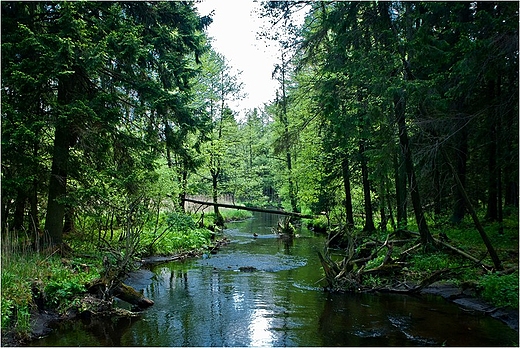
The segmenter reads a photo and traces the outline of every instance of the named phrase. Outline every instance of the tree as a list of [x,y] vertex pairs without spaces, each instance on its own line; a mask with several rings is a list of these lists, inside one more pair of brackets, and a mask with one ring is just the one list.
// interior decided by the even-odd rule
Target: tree
[[[191,112],[181,112],[189,97],[189,77],[195,72],[191,67],[202,51],[202,29],[207,20],[200,20],[191,4],[171,3],[58,3],[18,4],[2,4],[3,18],[11,24],[2,43],[3,51],[14,56],[2,62],[5,74],[2,79],[3,93],[12,95],[4,105],[3,119],[13,119],[14,115],[24,111],[17,106],[31,92],[19,89],[29,81],[37,82],[32,104],[42,110],[30,122],[53,134],[51,155],[52,161],[48,190],[45,229],[49,235],[51,244],[62,244],[64,216],[78,197],[68,184],[71,180],[88,186],[97,180],[85,177],[85,172],[95,175],[91,168],[104,168],[112,158],[117,166],[128,170],[111,172],[123,180],[123,187],[131,194],[136,194],[130,169],[135,167],[151,169],[158,154],[158,131],[155,120],[156,115],[168,116],[170,121],[190,131],[198,126],[191,117]],[[132,148],[146,150],[136,162],[132,155]],[[13,175],[18,162],[13,159],[7,172]],[[7,199],[3,210],[9,215]],[[47,141],[43,133],[38,133],[38,138]],[[15,158],[10,152],[7,157]],[[37,149],[37,141],[32,148]]]
[[[211,132],[208,136],[207,143],[205,149],[208,160],[207,164],[211,178],[211,194],[214,203],[217,203],[219,194],[219,184],[221,184],[225,163],[229,158],[225,156],[227,150],[231,142],[234,141],[232,133],[236,132],[237,127],[233,113],[227,104],[231,101],[241,98],[241,91],[242,85],[238,78],[239,74],[235,75],[232,73],[231,68],[224,57],[211,49],[207,54],[202,57],[203,67],[203,71],[199,78],[200,93],[199,97],[204,101],[205,109],[211,120]],[[216,217],[216,224],[222,227],[224,222],[219,210],[218,206],[214,205],[214,210]]]

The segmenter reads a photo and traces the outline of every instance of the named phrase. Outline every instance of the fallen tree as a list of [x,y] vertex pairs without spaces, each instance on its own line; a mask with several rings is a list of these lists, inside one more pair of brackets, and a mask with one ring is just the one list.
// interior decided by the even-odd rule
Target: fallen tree
[[87,287],[88,292],[103,300],[109,300],[113,297],[116,297],[140,309],[148,308],[154,304],[152,300],[145,298],[143,294],[132,287],[127,285],[120,281],[115,284],[106,281],[106,279],[98,278],[90,283]]
[[183,202],[189,202],[204,205],[208,205],[234,209],[240,210],[244,210],[256,212],[261,212],[273,214],[277,214],[291,216],[301,218],[312,219],[316,216],[292,212],[282,211],[284,210],[267,209],[263,208],[242,206],[230,204],[209,202],[205,201],[196,200],[187,198],[183,198]]
[[[356,240],[349,231],[341,230],[334,235],[330,234],[327,242],[322,252],[317,252],[325,275],[323,279],[327,284],[324,288],[330,291],[349,291],[356,292],[379,291],[406,293],[416,293],[433,283],[456,273],[463,268],[474,267],[480,267],[484,270],[488,271],[494,268],[482,262],[485,255],[480,259],[438,238],[434,238],[435,247],[457,255],[471,261],[470,265],[463,266],[445,267],[423,275],[422,279],[415,279],[411,282],[405,284],[398,279],[406,279],[406,276],[400,277],[406,273],[411,265],[408,259],[420,249],[419,233],[407,231],[408,238],[402,239],[402,233],[389,233],[384,241],[371,239],[365,240]],[[340,259],[334,262],[328,242],[334,239],[339,232],[347,237],[347,246],[344,251],[345,255]],[[367,286],[363,278],[375,276],[381,279],[387,279],[390,284],[374,286]]]

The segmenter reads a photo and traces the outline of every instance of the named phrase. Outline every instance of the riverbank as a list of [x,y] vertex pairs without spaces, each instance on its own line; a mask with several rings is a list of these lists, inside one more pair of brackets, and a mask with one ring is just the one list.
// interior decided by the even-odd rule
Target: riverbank
[[[518,315],[517,311],[508,309],[490,304],[479,298],[477,288],[470,286],[466,283],[445,281],[433,283],[421,290],[421,294],[425,295],[437,295],[446,299],[447,301],[452,302],[463,308],[463,310],[477,317],[484,316],[492,317],[505,323],[511,328],[518,332]],[[70,311],[60,314],[50,311],[41,311],[31,313],[31,322],[34,327],[30,335],[31,339],[46,335],[56,322],[71,320],[76,320],[82,316],[73,317],[74,311]],[[161,256],[143,257],[138,261],[142,264],[154,264],[190,258],[203,257],[211,254],[212,250],[207,250],[203,252],[189,252],[181,253],[171,256]],[[144,269],[142,269],[135,273],[131,273],[131,284],[137,284],[140,282],[145,285],[139,288],[146,288],[152,280],[153,273]],[[86,270],[85,266],[77,265],[77,262],[72,262],[62,259],[60,262],[68,267],[75,263],[76,267],[71,268]],[[4,341],[4,337],[2,337],[2,345],[23,345],[24,341]],[[421,259],[427,259],[429,267],[433,265],[432,260],[422,256]],[[253,238],[249,237],[256,242],[251,244],[253,245],[265,238]],[[276,238],[271,234],[264,236],[268,238]],[[78,300],[78,304],[83,303],[83,300]],[[321,272],[319,268],[314,271]],[[237,269],[244,265],[240,264]],[[217,252],[217,248],[212,252]],[[436,259],[441,259],[437,255]]]
[[497,307],[476,296],[476,289],[472,288],[464,288],[458,287],[451,283],[441,282],[437,282],[421,290],[420,294],[429,295],[434,295],[443,297],[444,299],[457,305],[464,310],[474,313],[476,315],[485,315],[501,321],[508,325],[512,329],[518,332],[519,330],[519,313],[517,309]]
[[[478,317],[488,316],[504,322],[510,327],[518,332],[518,312],[515,319],[515,311],[502,308],[495,307],[477,298],[475,289],[459,287],[452,283],[446,282],[436,282],[425,288],[420,292],[421,296],[441,296],[447,301],[454,303],[473,316]],[[131,273],[125,281],[139,289],[148,287],[153,281],[154,273],[148,270],[148,266],[164,262],[185,260],[187,258],[203,257],[203,253],[182,253],[184,254],[167,257],[163,256],[155,256],[143,258],[141,261],[145,267]],[[58,316],[47,313],[40,313],[38,317],[34,316],[37,323],[35,330],[32,334],[34,338],[48,334],[49,330],[56,326],[56,323],[82,319],[82,315],[70,316]],[[11,344],[6,344],[2,341],[3,345],[24,345],[20,342],[11,342]],[[402,295],[404,299],[408,295]],[[237,265],[241,265],[240,261]],[[427,298],[423,299],[427,302]]]
[[[288,337],[296,333],[301,324],[306,325],[297,309],[304,305],[311,327],[316,327],[314,322],[323,321],[327,324],[324,332],[317,330],[313,335],[328,334],[333,321],[351,326],[354,334],[360,330],[362,335],[366,334],[389,335],[394,338],[403,332],[425,338],[430,338],[441,345],[445,336],[451,346],[456,341],[454,328],[450,333],[441,331],[443,319],[461,330],[468,328],[478,335],[486,332],[486,328],[501,328],[512,335],[509,329],[491,317],[491,309],[487,309],[486,313],[474,310],[459,310],[451,304],[457,295],[473,296],[469,289],[460,287],[453,291],[446,302],[428,291],[447,290],[447,282],[434,283],[416,296],[377,294],[362,295],[352,294],[325,294],[317,287],[305,290],[306,284],[297,274],[302,275],[315,268],[316,253],[309,254],[307,266],[300,267],[299,250],[308,249],[303,245],[312,245],[311,238],[295,238],[291,250],[291,256],[283,252],[275,253],[285,241],[279,240],[267,230],[256,238],[246,235],[250,228],[237,229],[234,225],[228,233],[235,242],[218,253],[207,258],[184,262],[169,262],[163,257],[143,258],[147,265],[124,281],[138,289],[145,289],[145,294],[154,293],[153,299],[157,304],[145,312],[147,319],[118,334],[110,331],[112,342],[119,342],[123,345],[141,344],[148,342],[158,345],[169,344],[177,345],[182,339],[173,338],[180,329],[187,342],[195,343],[212,342],[216,344],[237,342],[230,339],[223,341],[199,341],[197,336],[221,328],[231,329],[225,323],[237,318],[249,317],[248,308],[256,308],[256,299],[263,307],[273,303],[271,296],[275,295],[277,306],[265,313],[273,323],[268,330],[274,335],[280,331],[273,331],[284,317],[281,313],[290,311],[289,322],[294,322],[295,327],[286,329],[281,336]],[[64,322],[58,334],[54,333],[43,341],[47,345],[70,343],[74,336],[83,332],[93,334],[92,327],[89,320],[86,328],[69,335],[68,330],[78,325]],[[287,271],[277,272],[276,259],[284,264],[290,260],[296,261],[297,265],[290,277],[293,283],[287,283]],[[436,333],[427,334],[412,330],[408,325],[419,327],[421,318],[429,318],[431,327]],[[169,319],[167,327],[163,327],[164,339],[154,339],[155,322],[165,324],[164,319]],[[326,339],[321,343],[344,342],[356,342],[345,338],[337,337]],[[241,266],[256,266],[260,271],[251,273],[238,271]],[[171,323],[176,323],[180,317],[187,321],[175,330],[171,330]],[[93,341],[80,341],[84,344],[106,344],[103,337],[98,343],[97,338]],[[220,305],[215,313],[207,310],[216,300]],[[258,320],[247,321],[239,327],[251,327]],[[196,319],[187,319],[187,313],[197,313]],[[232,303],[229,288],[233,283],[234,295]],[[205,329],[195,324],[202,320],[206,323]],[[326,301],[312,305],[317,297]],[[348,324],[351,317],[360,325]],[[505,345],[514,345],[515,339],[510,339]],[[409,310],[415,319],[408,322]],[[267,263],[265,252],[271,246]],[[218,292],[212,293],[211,289],[219,288]],[[477,334],[477,327],[484,330]],[[472,338],[472,345],[479,341]],[[270,285],[264,289],[267,279]],[[247,345],[247,339],[239,342]],[[158,265],[155,261],[168,263]],[[371,341],[367,338],[362,345]],[[297,342],[318,342],[302,340]],[[343,314],[353,311],[351,315]],[[458,320],[467,324],[460,324]]]
[[[91,282],[110,275],[117,277],[132,268],[134,261],[139,268],[139,256],[150,255],[175,255],[174,257],[191,257],[214,252],[220,247],[220,241],[215,241],[216,233],[197,224],[191,216],[178,213],[161,213],[156,226],[140,232],[138,239],[130,248],[122,228],[114,228],[107,240],[99,235],[97,239],[87,233],[75,230],[67,234],[62,248],[44,248],[38,243],[31,245],[25,240],[14,235],[7,235],[2,237],[1,270],[1,321],[3,345],[19,345],[26,341],[45,334],[48,329],[47,323],[63,318],[67,319],[73,311],[84,311],[87,305],[82,298],[86,293]],[[234,213],[230,211],[227,215],[229,219],[248,218],[242,212]]]
[[[476,316],[488,316],[501,321],[508,325],[512,329],[518,331],[518,311],[513,309],[501,308],[496,307],[476,297],[473,289],[465,289],[446,282],[437,282],[422,290],[419,294],[426,295],[442,296],[445,300],[456,304],[464,310]],[[2,346],[23,346],[28,344],[32,340],[37,339],[50,333],[55,325],[60,322],[65,321],[79,320],[83,317],[76,311],[70,311],[64,315],[59,315],[58,313],[50,311],[36,312],[32,319],[32,330],[29,338],[24,340],[18,340],[12,335],[2,335]],[[145,285],[150,283],[153,273],[144,269],[140,269],[130,274],[129,276],[133,284],[140,283]],[[162,259],[151,257],[146,259],[153,263]],[[178,255],[178,261],[186,258],[182,255]],[[83,301],[88,301],[88,296],[85,296]],[[139,312],[134,315],[138,316]]]
[[[104,301],[85,291],[87,282],[98,277],[102,271],[102,265],[96,257],[88,265],[84,263],[84,257],[66,258],[54,256],[45,258],[40,255],[36,255],[39,261],[41,275],[46,281],[33,281],[28,295],[26,308],[30,308],[26,314],[27,320],[21,328],[19,323],[19,307],[13,307],[14,312],[9,320],[12,324],[11,328],[2,328],[1,346],[23,346],[34,340],[49,334],[57,323],[65,321],[72,321],[88,317],[104,317],[108,316],[117,318],[139,317],[139,311],[131,311],[113,306],[113,298],[108,301]],[[225,237],[212,242],[211,247],[179,252],[169,256],[150,256],[139,259],[135,262],[136,271],[130,273],[127,278],[133,278],[132,283],[139,282],[139,278],[146,279],[146,271],[140,268],[144,265],[183,260],[202,256],[206,253],[215,253],[224,245],[229,242]],[[59,293],[59,300],[53,301],[49,300]],[[68,277],[68,282],[57,280]],[[20,292],[19,297],[24,296],[24,292]],[[55,288],[48,286],[55,283]],[[22,262],[19,254],[17,260]],[[78,269],[75,265],[82,265]],[[69,290],[74,287],[75,291]]]

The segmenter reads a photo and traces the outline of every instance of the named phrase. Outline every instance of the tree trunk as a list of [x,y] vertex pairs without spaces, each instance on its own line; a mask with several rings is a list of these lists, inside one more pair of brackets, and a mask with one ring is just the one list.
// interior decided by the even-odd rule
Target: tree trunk
[[2,196],[1,194],[2,209],[0,217],[1,221],[1,230],[2,236],[7,235],[8,229],[8,224],[7,222],[11,204],[11,200],[7,199],[7,195],[5,193],[4,187],[2,187]]
[[395,153],[393,158],[394,162],[394,170],[396,193],[397,215],[397,230],[407,230],[407,197],[406,170],[403,157],[402,151],[398,150],[399,153]]
[[502,267],[501,262],[498,256],[482,226],[465,190],[455,170],[449,161],[447,155],[443,152],[447,162],[451,169],[456,183],[459,187],[462,193],[466,206],[483,241],[488,251],[496,269],[501,271]]
[[342,160],[342,172],[343,182],[345,193],[345,202],[346,220],[347,226],[352,227],[354,226],[352,200],[350,182],[350,171],[349,167],[348,154],[344,154]]
[[289,197],[290,195],[291,208],[293,212],[299,212],[296,195],[296,192],[294,182],[292,178],[292,164],[290,151],[287,151],[287,164],[289,180]]
[[154,301],[144,297],[144,295],[133,288],[123,283],[122,282],[119,286],[114,289],[113,295],[126,302],[143,309],[154,305]]
[[[496,114],[496,110],[491,110],[488,116],[489,128],[488,142],[489,140],[488,153],[488,189],[487,206],[486,219],[490,221],[495,221],[498,219],[497,194],[497,135]],[[490,80],[488,86],[488,94],[493,104],[495,101],[495,80]],[[492,109],[496,109],[495,105]]]
[[58,82],[58,94],[57,98],[58,102],[61,107],[61,114],[57,115],[55,130],[51,171],[49,183],[49,188],[45,229],[50,238],[49,242],[52,246],[62,244],[62,238],[64,223],[65,209],[65,205],[61,200],[65,197],[67,188],[68,165],[70,146],[74,143],[75,135],[71,129],[72,115],[67,115],[67,107],[80,95],[81,83],[78,72],[79,67],[72,76],[62,76]]
[[[455,159],[457,174],[465,191],[466,179],[466,175],[468,152],[468,132],[466,127],[464,125],[465,121],[461,115],[458,121],[459,125],[457,129],[459,129],[458,140],[458,145],[455,154]],[[451,223],[457,224],[461,222],[465,215],[465,207],[463,195],[458,186],[456,186],[454,201],[453,213],[451,219]]]
[[287,116],[287,100],[285,83],[286,65],[285,56],[282,50],[281,61],[282,59],[281,72],[281,76],[282,98],[281,104],[282,108],[281,113],[281,120],[284,127],[284,137],[286,141],[286,161],[288,173],[289,197],[291,205],[292,212],[299,212],[298,206],[297,197],[295,186],[292,176],[292,161],[290,147],[289,124]]
[[417,180],[416,180],[411,151],[409,144],[405,118],[405,100],[404,91],[394,94],[394,101],[396,121],[398,126],[400,147],[405,159],[405,164],[412,203],[421,239],[421,243],[425,246],[433,242],[433,237],[432,237],[427,224],[422,207]]
[[13,230],[16,231],[20,231],[22,230],[24,226],[23,226],[25,211],[26,199],[26,195],[20,187],[17,191],[17,196],[15,202],[15,208],[13,224]]
[[380,200],[379,204],[380,208],[380,216],[381,222],[380,220],[381,231],[387,231],[387,223],[388,221],[385,210],[385,191],[384,178],[380,179],[380,189],[379,187]]
[[66,207],[64,219],[63,234],[66,234],[74,230],[75,226],[74,221],[74,208],[68,205]]
[[185,198],[185,201],[203,205],[217,205],[220,207],[233,209],[251,211],[258,212],[262,212],[272,214],[277,214],[299,218],[313,219],[318,216],[313,215],[309,215],[298,213],[293,212],[289,212],[281,210],[269,209],[253,207],[240,206],[232,204],[220,203],[215,203],[203,201],[196,200],[188,198]]
[[[496,221],[498,216],[497,197],[497,174],[496,151],[496,144],[495,139],[493,134],[492,139],[489,145],[488,164],[488,193],[487,204],[486,219],[490,221]],[[494,131],[490,132],[494,133]]]
[[[29,195],[30,210],[29,219],[29,223],[30,229],[35,232],[35,239],[40,237],[41,230],[40,229],[40,223],[38,211],[38,178],[34,177]],[[33,154],[34,158],[37,158],[38,154],[39,147],[38,143],[34,143],[34,149]]]
[[[519,137],[518,98],[518,89],[513,87],[511,91],[505,92],[509,95],[516,95],[516,107],[509,107],[505,113],[505,121],[504,123],[508,125],[508,130],[502,133],[504,139],[504,162],[505,164],[503,168],[504,200],[504,205],[507,207],[519,207],[519,195],[520,197],[519,182],[518,141]],[[512,77],[516,80],[516,77]]]
[[219,171],[212,171],[212,197],[214,205],[215,223],[216,226],[222,227],[224,224],[224,220],[219,210],[219,208],[217,204],[218,202],[218,181]]
[[393,230],[395,231],[398,229],[397,228],[392,207],[392,202],[390,198],[391,196],[390,192],[389,183],[388,179],[385,180],[385,185],[386,199],[387,207],[389,214],[389,220],[391,224]]
[[187,195],[186,189],[187,185],[187,181],[188,173],[186,169],[182,167],[181,172],[182,170],[181,181],[181,191],[179,195],[181,211],[184,212],[186,211],[185,206],[185,199]]
[[38,210],[38,204],[37,185],[37,181],[35,178],[33,185],[31,193],[29,197],[30,207],[29,223],[31,230],[33,230],[38,235],[40,232],[40,224]]
[[55,133],[53,157],[49,187],[47,210],[45,225],[45,230],[49,236],[51,245],[58,245],[62,243],[63,222],[65,213],[65,205],[60,200],[66,195],[67,172],[67,166],[69,154],[69,134],[67,125],[57,123]]
[[366,158],[365,153],[365,148],[364,141],[361,141],[359,145],[359,150],[361,159],[362,179],[363,191],[364,197],[365,221],[365,225],[362,231],[375,231],[375,225],[374,227],[372,204],[370,190],[370,183],[368,177],[368,170]]
[[434,190],[435,194],[434,201],[434,211],[435,221],[437,221],[439,216],[440,216],[442,210],[441,197],[442,197],[441,180],[440,181],[441,174],[439,168],[435,167],[433,170],[433,174]]

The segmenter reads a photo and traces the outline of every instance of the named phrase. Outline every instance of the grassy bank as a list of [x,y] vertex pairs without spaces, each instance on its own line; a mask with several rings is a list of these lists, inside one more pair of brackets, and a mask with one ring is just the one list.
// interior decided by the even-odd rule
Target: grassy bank
[[[8,335],[21,342],[30,337],[32,326],[31,320],[39,310],[43,309],[62,314],[73,308],[81,310],[81,300],[87,292],[86,285],[104,272],[103,259],[108,260],[113,266],[117,266],[117,257],[129,251],[125,233],[129,231],[122,228],[116,228],[105,236],[95,231],[75,231],[65,235],[65,243],[72,248],[72,252],[61,256],[59,252],[37,251],[34,245],[29,245],[24,238],[12,234],[3,238],[1,260],[2,264],[1,273],[1,324],[3,336]],[[175,213],[161,213],[156,221],[134,229],[132,239],[136,243],[131,249],[132,257],[137,258],[150,255],[170,255],[186,251],[204,250],[212,247],[214,234],[206,228],[201,228],[191,216]]]
[[31,330],[31,317],[40,310],[47,309],[62,313],[79,302],[79,297],[86,292],[85,284],[100,276],[101,267],[101,258],[97,255],[68,258],[64,258],[57,254],[48,254],[20,247],[5,238],[2,244],[1,294],[1,324],[3,335],[7,333],[14,335],[18,339],[22,340],[29,337]]
[[[253,213],[251,211],[232,209],[222,208],[219,210],[225,222],[244,220],[253,217]],[[194,214],[194,219],[203,222],[203,225],[207,227],[213,226],[215,223],[215,214],[212,212],[208,213],[204,213],[204,216],[200,213]]]

